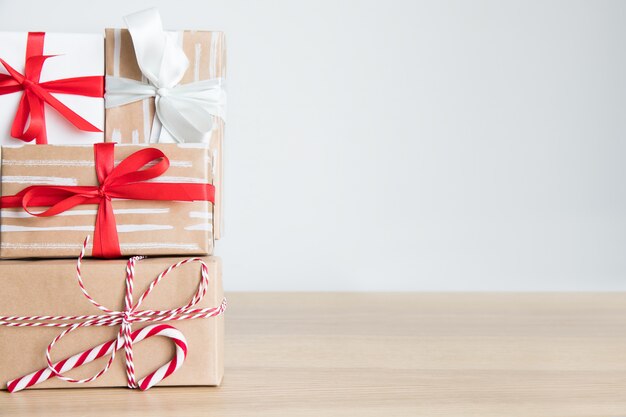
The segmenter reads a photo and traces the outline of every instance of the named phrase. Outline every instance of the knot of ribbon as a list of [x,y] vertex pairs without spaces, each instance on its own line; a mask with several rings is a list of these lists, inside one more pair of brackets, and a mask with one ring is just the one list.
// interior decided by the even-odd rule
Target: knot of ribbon
[[[84,284],[81,272],[81,263],[87,243],[87,237],[77,261],[77,281],[82,292],[89,302],[104,313],[100,315],[66,316],[0,316],[0,326],[13,327],[56,327],[65,329],[47,346],[45,353],[47,367],[13,380],[7,382],[8,392],[16,392],[40,383],[54,377],[72,383],[86,383],[95,380],[108,371],[114,360],[118,350],[124,349],[128,387],[146,390],[173,373],[181,367],[186,357],[188,349],[187,342],[183,334],[176,328],[162,322],[215,317],[222,314],[227,306],[224,298],[218,307],[204,308],[193,308],[205,297],[209,284],[209,276],[208,267],[201,258],[189,258],[169,266],[152,281],[145,292],[133,304],[133,283],[135,275],[135,265],[142,257],[129,258],[126,269],[124,309],[120,312],[110,309],[100,304],[91,297]],[[187,304],[181,307],[167,310],[139,310],[140,306],[157,285],[174,269],[191,262],[201,263],[201,278],[196,291]],[[51,358],[51,350],[64,336],[81,328],[95,326],[119,326],[120,328],[116,338],[54,363]],[[133,361],[133,344],[154,336],[163,336],[170,339],[175,347],[175,355],[171,360],[137,381]],[[110,355],[105,365],[93,376],[83,379],[74,379],[63,374],[106,355]],[[156,323],[133,331],[131,325],[137,323]]]
[[[89,186],[59,186],[37,185],[27,187],[14,195],[0,197],[0,208],[22,207],[30,215],[42,217],[53,216],[66,211],[78,205],[89,204],[98,204],[96,219],[92,257],[116,258],[121,256],[121,252],[112,202],[113,198],[120,199],[174,201],[207,201],[214,202],[214,186],[209,183],[170,183],[148,182],[150,180],[159,177],[169,168],[169,159],[161,150],[154,148],[144,148],[130,155],[115,166],[114,143],[99,143],[94,145],[95,166],[99,185]],[[33,212],[32,207],[49,207],[41,212]]]
[[11,136],[26,142],[36,139],[37,144],[47,144],[47,137],[45,113],[44,105],[47,103],[78,129],[91,132],[102,132],[97,127],[93,125],[53,96],[51,93],[57,93],[77,95],[92,97],[103,97],[104,91],[104,76],[94,76],[76,77],[44,82],[39,82],[43,66],[46,60],[55,56],[49,55],[43,55],[45,33],[39,32],[30,32],[28,36],[24,69],[24,74],[17,71],[4,60],[0,58],[0,63],[9,74],[0,74],[0,95],[8,94],[23,91],[11,129]]
[[221,77],[184,84],[179,84],[190,64],[182,48],[177,41],[174,33],[164,31],[158,11],[153,8],[126,16],[125,19],[132,39],[138,65],[147,82],[107,75],[106,80],[105,107],[111,108],[154,97],[156,114],[154,118],[150,136],[150,142],[163,142],[171,138],[176,142],[188,142],[199,143],[206,142],[213,127],[213,115],[225,121],[226,94],[223,87],[224,83]]

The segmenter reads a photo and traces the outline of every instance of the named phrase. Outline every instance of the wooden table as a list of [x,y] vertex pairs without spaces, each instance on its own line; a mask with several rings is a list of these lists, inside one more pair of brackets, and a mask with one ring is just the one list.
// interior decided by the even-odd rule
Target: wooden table
[[0,392],[0,416],[221,416],[460,416],[535,417],[626,416],[626,295],[620,294],[357,294],[350,293],[266,294],[234,293],[229,295],[229,309],[227,313],[226,376],[221,388],[161,388],[142,393],[123,389],[33,390],[13,395]]

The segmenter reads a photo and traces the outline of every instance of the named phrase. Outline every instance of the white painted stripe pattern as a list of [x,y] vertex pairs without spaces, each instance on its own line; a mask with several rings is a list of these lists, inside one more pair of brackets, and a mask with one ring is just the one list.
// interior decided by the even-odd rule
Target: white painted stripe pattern
[[[120,248],[124,251],[128,252],[129,251],[151,249],[172,249],[190,251],[199,251],[202,249],[196,244],[187,244],[168,242],[146,242],[142,243],[120,243]],[[81,243],[76,244],[66,243],[18,243],[0,242],[0,248],[9,249],[51,250],[52,249],[69,249],[73,250],[82,248],[83,244]],[[87,247],[92,249],[92,245],[90,242]]]
[[[34,232],[57,231],[94,231],[94,225],[88,226],[54,226],[46,227],[26,226],[10,225],[2,224],[0,227],[0,232],[4,233],[9,232]],[[141,225],[127,224],[122,225],[117,225],[117,229],[118,233],[130,233],[144,231],[172,230],[174,227],[170,225],[142,224]]]
[[185,230],[192,231],[212,231],[213,227],[212,223],[200,223],[202,224],[198,224],[185,227]]
[[[190,161],[182,161],[170,160],[170,166],[174,167],[187,168],[192,168],[193,166],[192,162]],[[147,164],[146,163],[145,167],[151,167],[157,164],[157,162],[151,162]],[[122,161],[116,161],[116,166],[118,163]]]
[[118,128],[114,128],[111,136],[111,140],[114,142],[121,142],[122,140],[122,136],[121,132]]
[[[118,215],[121,214],[166,214],[170,212],[170,208],[138,208],[134,209],[114,209],[114,214]],[[13,209],[2,209],[0,212],[0,218],[31,218],[33,216],[19,208]],[[97,214],[97,210],[86,210],[75,209],[56,214],[55,216],[79,216],[83,215],[94,216]]]
[[4,224],[0,226],[0,233],[15,232],[33,232],[56,231],[86,231],[90,232],[94,230],[94,226],[64,226],[42,227],[21,226],[15,225],[8,225]]
[[[28,160],[3,160],[1,165],[10,166],[51,166],[74,167],[94,167],[94,160],[36,160],[30,159]],[[176,167],[189,168],[193,167],[192,161],[181,160],[183,161],[170,160],[170,166]],[[147,167],[154,166],[157,162],[151,162],[145,166]],[[115,165],[118,166],[121,160],[115,160]]]
[[199,211],[190,211],[189,213],[189,217],[192,218],[208,219],[212,219],[213,216],[211,212]]
[[[55,147],[62,146],[83,147],[93,148],[93,143],[89,144],[84,144],[74,143],[70,145],[50,144],[46,146],[51,146]],[[8,144],[6,145],[2,145],[3,148],[7,148],[14,149],[22,148],[28,146],[32,146],[28,144],[26,145],[16,145]],[[125,146],[121,144],[117,146]]]
[[62,166],[85,167],[94,166],[93,160],[69,160],[47,159],[43,160],[39,159],[14,160],[10,159],[6,159],[2,161],[2,165],[9,166]]
[[[151,143],[150,139],[152,134],[151,130],[151,126],[154,125],[150,119],[150,100],[144,99],[142,101],[143,123],[143,143]],[[142,73],[142,82],[145,83],[148,81]],[[154,117],[156,120],[156,113]]]
[[200,80],[200,65],[202,49],[202,44],[200,43],[195,43],[194,72],[194,81],[197,82]]
[[215,78],[217,73],[217,57],[219,37],[218,33],[211,33],[211,42],[209,54],[210,59],[209,62],[209,78]]
[[210,155],[211,159],[211,163],[210,164],[212,174],[214,178],[216,177],[217,173],[217,165],[216,161],[218,160],[218,151],[217,149],[213,149]]
[[113,76],[118,77],[120,76],[120,72],[121,50],[121,29],[114,29],[114,49],[113,72]]
[[204,178],[187,177],[181,176],[162,176],[145,181],[146,182],[174,183],[206,183],[206,179]]
[[[10,184],[28,184],[51,185],[78,185],[78,181],[76,178],[46,177],[34,175],[25,175],[21,176],[13,175],[6,175],[2,177],[2,182]],[[184,177],[178,176],[162,175],[162,176],[145,181],[148,182],[188,182],[196,184],[202,184],[206,182],[206,178]]]
[[169,243],[157,242],[148,242],[150,243],[145,243],[127,244],[121,243],[120,246],[122,250],[152,249],[166,249],[170,248],[175,249],[183,249],[189,251],[199,251],[200,247],[196,244]]
[[177,147],[182,148],[192,148],[201,149],[206,148],[209,146],[205,143],[190,143],[192,142],[187,143],[181,142],[182,143],[177,143]]
[[76,178],[53,177],[45,176],[17,176],[6,175],[2,176],[2,183],[27,184],[54,185],[78,185],[78,182]]

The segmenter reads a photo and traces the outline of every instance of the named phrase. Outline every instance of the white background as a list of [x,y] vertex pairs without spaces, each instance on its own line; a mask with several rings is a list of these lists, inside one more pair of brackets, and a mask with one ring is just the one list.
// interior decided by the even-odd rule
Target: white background
[[625,290],[626,281],[626,2],[614,1],[241,1],[25,1],[0,0],[0,30],[94,32],[123,25],[122,15],[151,6],[159,6],[167,28],[226,30],[229,50],[229,108],[227,126],[226,185],[227,231],[217,250],[225,260],[225,282],[228,290]]

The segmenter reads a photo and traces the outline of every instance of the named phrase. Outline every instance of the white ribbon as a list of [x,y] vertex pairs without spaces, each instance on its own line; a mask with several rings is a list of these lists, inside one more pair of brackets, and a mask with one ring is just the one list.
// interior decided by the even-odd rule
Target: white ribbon
[[[213,115],[225,120],[226,95],[221,77],[184,84],[179,84],[189,65],[186,55],[176,41],[175,33],[165,32],[162,27],[161,19],[157,9],[153,8],[126,16],[125,18],[133,43],[139,67],[147,82],[118,77],[106,76],[105,106],[109,108],[120,106],[151,97],[155,98],[156,115],[154,119],[150,139],[157,142],[167,140],[167,136],[171,136],[175,142],[207,142],[213,126]],[[165,130],[170,134],[165,136]]]

